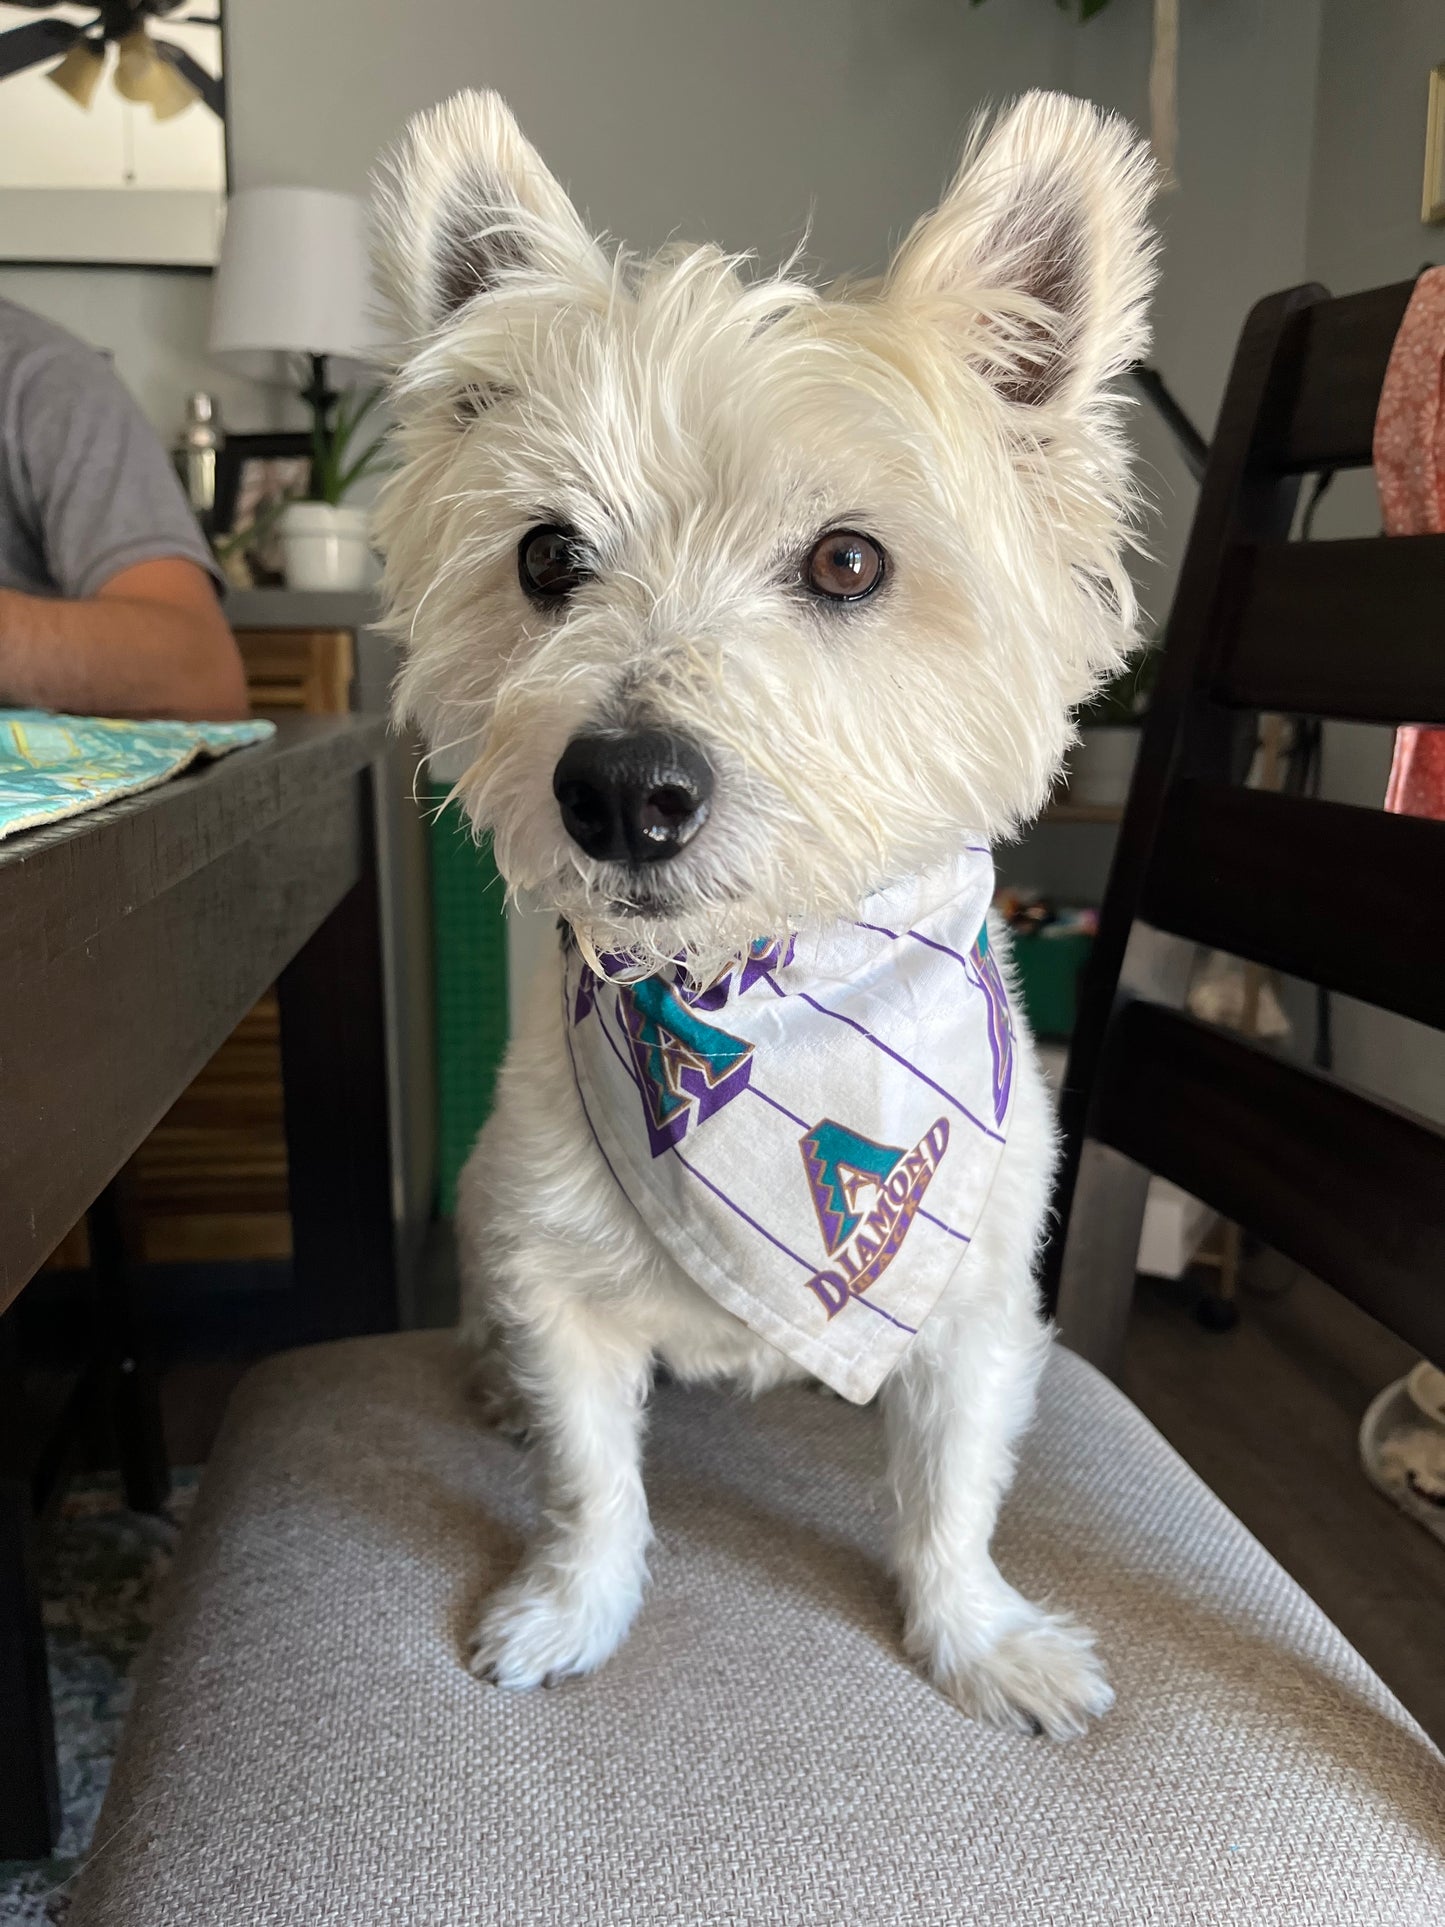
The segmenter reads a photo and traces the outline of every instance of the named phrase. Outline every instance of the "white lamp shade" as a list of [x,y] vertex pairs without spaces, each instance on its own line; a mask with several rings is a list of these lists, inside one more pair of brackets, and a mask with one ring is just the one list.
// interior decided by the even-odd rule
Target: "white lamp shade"
[[221,252],[213,284],[210,348],[260,380],[281,375],[279,354],[321,354],[362,362],[372,358],[375,342],[365,206],[351,195],[303,187],[260,187],[238,191],[229,202]]

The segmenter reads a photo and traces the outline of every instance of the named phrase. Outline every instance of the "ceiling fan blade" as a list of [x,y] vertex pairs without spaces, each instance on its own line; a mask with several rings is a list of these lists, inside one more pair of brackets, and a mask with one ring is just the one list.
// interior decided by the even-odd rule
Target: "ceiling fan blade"
[[82,28],[57,19],[45,19],[13,28],[0,34],[0,80],[17,75],[45,60],[62,56],[82,34]]
[[151,36],[152,44],[198,92],[204,102],[218,118],[225,119],[225,92],[223,79],[208,72],[185,50],[172,42]]

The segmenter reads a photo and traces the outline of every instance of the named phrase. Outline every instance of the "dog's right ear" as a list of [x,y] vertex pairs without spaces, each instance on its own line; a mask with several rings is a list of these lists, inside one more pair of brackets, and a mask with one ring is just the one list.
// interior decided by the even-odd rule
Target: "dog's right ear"
[[521,275],[557,282],[606,273],[604,257],[563,190],[522,133],[508,108],[496,93],[468,91],[413,119],[396,149],[381,163],[375,182],[377,278],[405,334],[416,340],[443,326],[468,305]]

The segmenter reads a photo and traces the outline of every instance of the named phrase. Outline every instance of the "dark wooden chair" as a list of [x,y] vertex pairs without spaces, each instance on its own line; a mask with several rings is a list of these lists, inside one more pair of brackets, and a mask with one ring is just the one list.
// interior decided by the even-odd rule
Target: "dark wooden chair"
[[1171,614],[1162,663],[1080,1005],[1060,1109],[1065,1145],[1045,1288],[1069,1344],[1109,1370],[1116,1362],[1128,1311],[1147,1173],[1160,1173],[1331,1284],[1428,1356],[1445,1359],[1445,1134],[1435,1125],[1180,1012],[1193,946],[1206,945],[1442,1029],[1445,1025],[1445,824],[1244,786],[1262,715],[1445,724],[1445,536],[1291,541],[1301,480],[1311,473],[1368,465],[1381,382],[1412,283],[1343,298],[1309,285],[1265,299],[1248,318],[1234,359]]

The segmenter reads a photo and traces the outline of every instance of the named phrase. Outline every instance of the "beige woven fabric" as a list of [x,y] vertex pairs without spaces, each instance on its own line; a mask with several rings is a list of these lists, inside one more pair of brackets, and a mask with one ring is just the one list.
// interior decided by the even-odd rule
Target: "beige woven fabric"
[[596,1679],[516,1697],[471,1681],[457,1655],[479,1598],[516,1558],[529,1509],[519,1450],[472,1427],[448,1341],[429,1335],[331,1345],[267,1363],[240,1392],[208,1476],[119,1765],[71,1927],[962,1927],[1089,1927],[1093,1922],[1155,1927],[1416,1927],[1445,1918],[1445,1763],[1337,1633],[1118,1393],[1086,1366],[1058,1351],[998,1543],[1003,1566],[1025,1588],[1067,1603],[1097,1627],[1120,1695],[1117,1709],[1089,1738],[1066,1746],[999,1736],[963,1720],[902,1661],[886,1573],[877,1416],[796,1389],[750,1404],[674,1389],[657,1398],[648,1456],[658,1541],[652,1594],[628,1645]]

